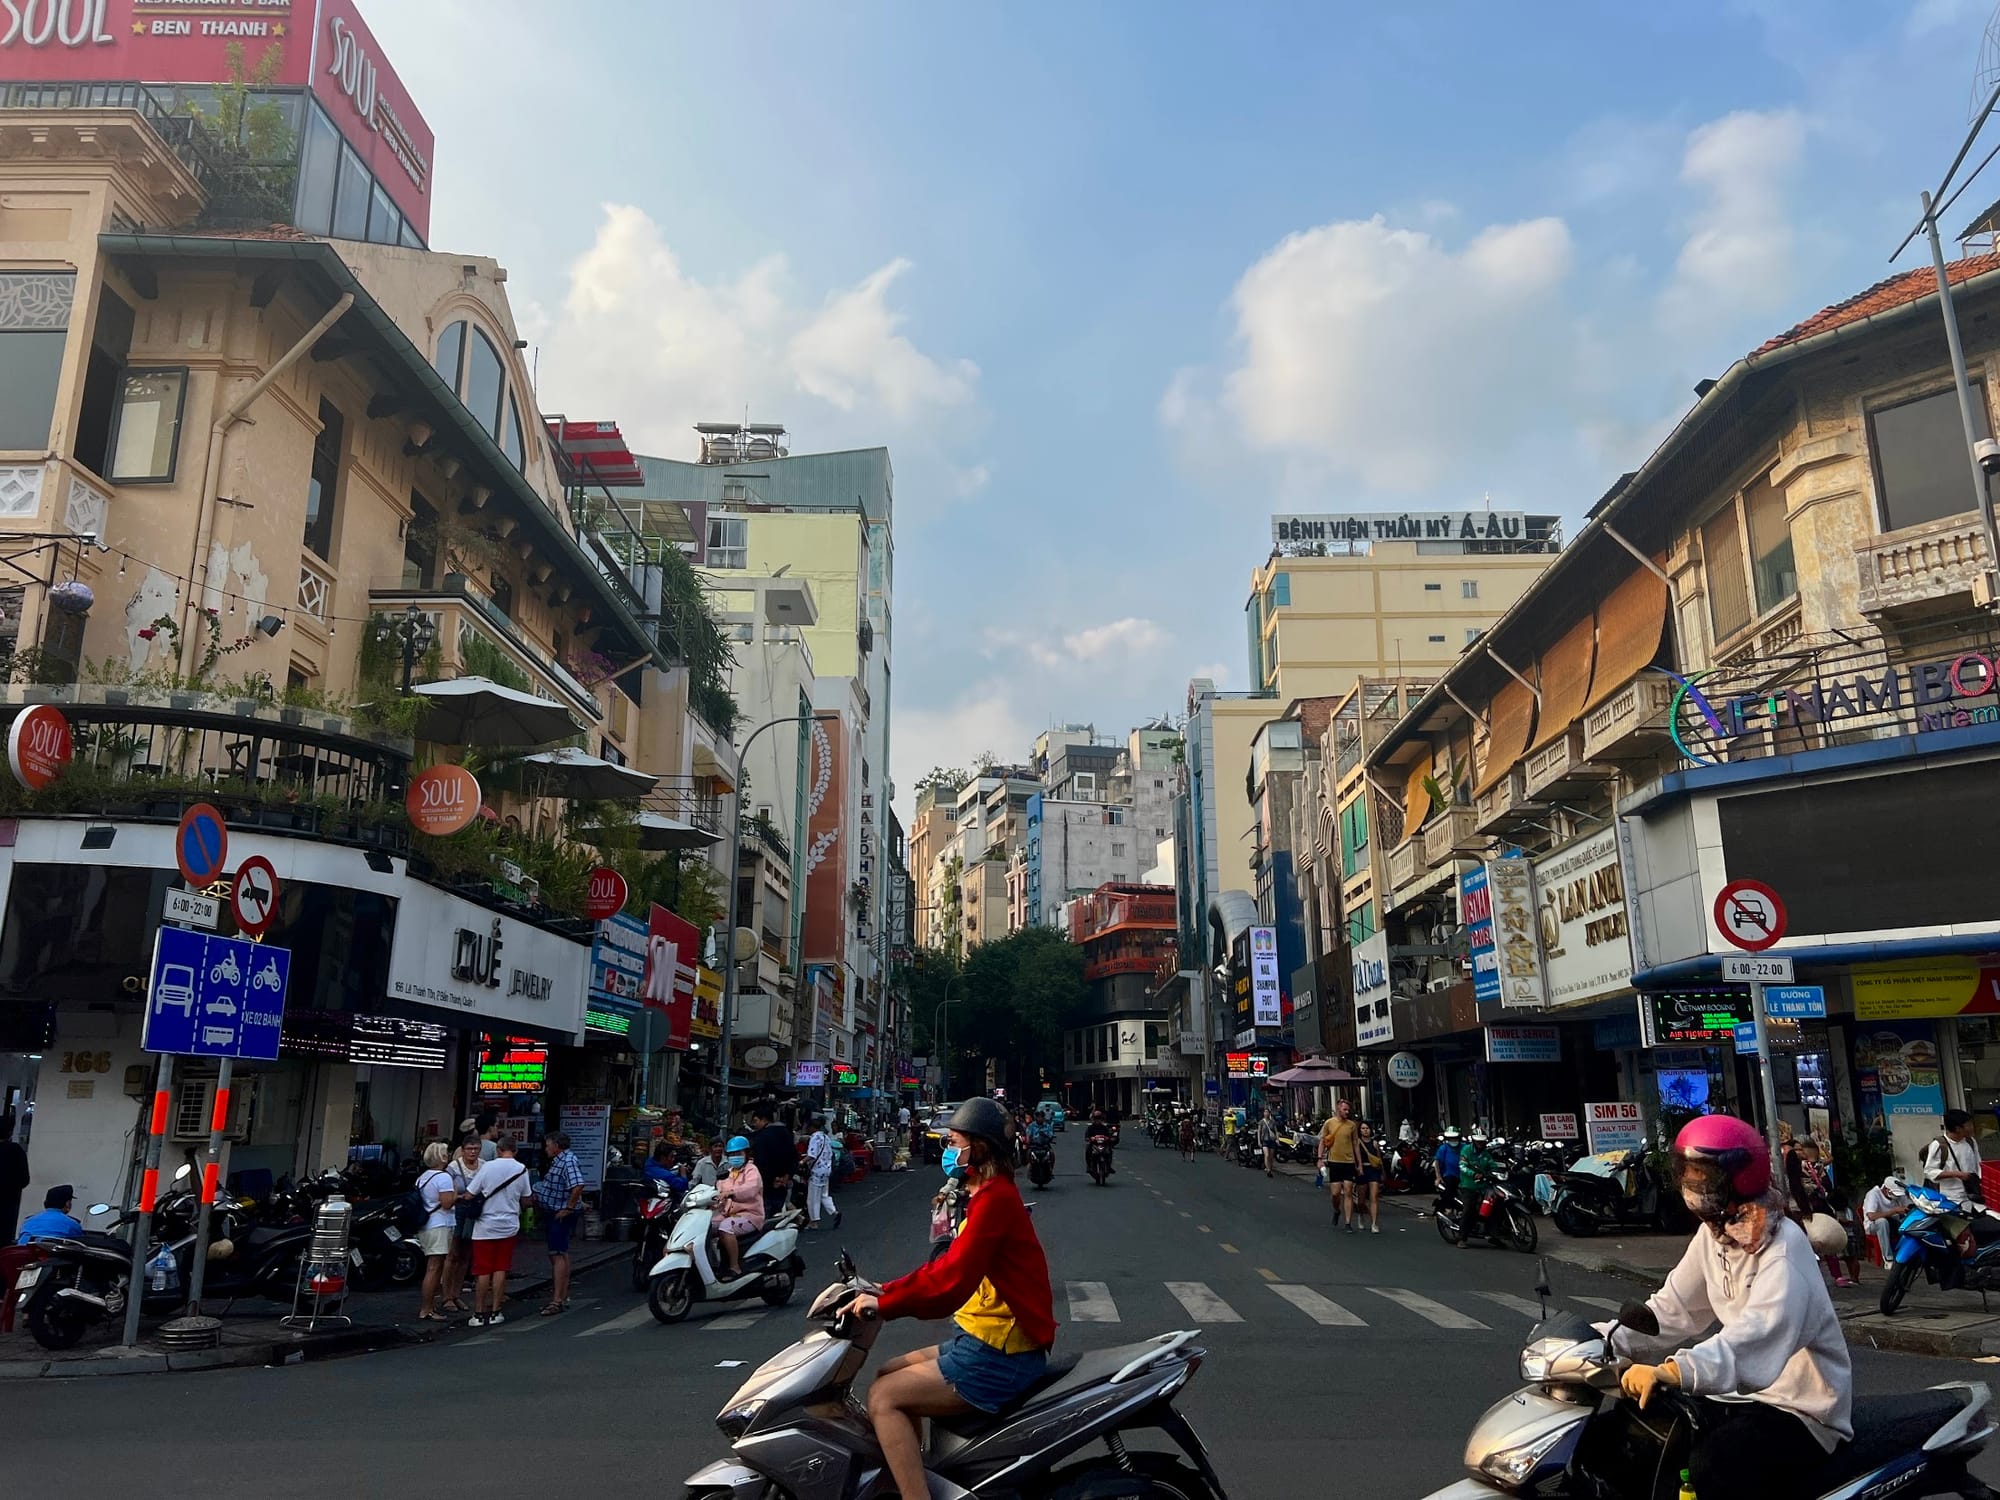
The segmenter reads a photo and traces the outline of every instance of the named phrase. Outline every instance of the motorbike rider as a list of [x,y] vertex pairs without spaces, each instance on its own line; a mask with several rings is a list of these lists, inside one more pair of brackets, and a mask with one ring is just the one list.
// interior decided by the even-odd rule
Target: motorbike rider
[[730,1171],[717,1185],[720,1198],[713,1232],[724,1259],[727,1275],[732,1278],[741,1273],[741,1243],[755,1240],[765,1221],[764,1187],[761,1175],[750,1155],[750,1143],[746,1137],[736,1136],[728,1140],[726,1161]]
[[868,1394],[869,1416],[902,1500],[929,1500],[921,1442],[922,1418],[1002,1409],[1042,1376],[1056,1332],[1048,1264],[1014,1180],[1007,1115],[992,1099],[974,1098],[963,1104],[950,1120],[949,1140],[964,1165],[969,1199],[963,1227],[945,1255],[849,1305],[854,1314],[923,1318],[953,1317],[959,1331],[949,1343],[899,1356],[882,1366]]
[[664,1137],[655,1141],[650,1154],[642,1169],[646,1181],[666,1187],[672,1202],[677,1204],[679,1200],[688,1190],[690,1184],[686,1176],[678,1169],[677,1147]]
[[1457,1198],[1460,1182],[1461,1158],[1461,1136],[1456,1126],[1447,1126],[1434,1154],[1433,1163],[1440,1194],[1450,1198]]
[[1101,1141],[1107,1162],[1107,1173],[1116,1170],[1109,1165],[1111,1151],[1117,1140],[1117,1129],[1107,1121],[1102,1108],[1093,1108],[1085,1131],[1087,1152]]
[[1705,1500],[1800,1500],[1818,1493],[1813,1477],[1839,1443],[1851,1438],[1851,1367],[1847,1345],[1806,1233],[1786,1215],[1783,1183],[1774,1184],[1770,1153],[1762,1135],[1746,1122],[1726,1115],[1699,1116],[1680,1131],[1672,1155],[1672,1174],[1687,1207],[1701,1222],[1679,1264],[1647,1305],[1659,1322],[1659,1337],[1681,1347],[1659,1364],[1634,1363],[1621,1377],[1623,1392],[1645,1409],[1661,1386],[1679,1388],[1700,1407],[1689,1468],[1694,1491]]

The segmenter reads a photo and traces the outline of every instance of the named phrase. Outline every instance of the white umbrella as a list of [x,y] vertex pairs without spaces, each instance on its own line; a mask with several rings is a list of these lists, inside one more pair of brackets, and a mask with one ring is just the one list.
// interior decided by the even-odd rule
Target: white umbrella
[[[637,847],[642,850],[654,851],[709,847],[720,841],[720,835],[660,813],[641,812],[631,827],[637,833]],[[627,830],[600,829],[582,830],[575,836],[589,843],[601,844],[610,838]]]
[[426,711],[415,730],[417,738],[439,744],[487,747],[524,747],[548,744],[580,733],[583,728],[562,705],[476,676],[415,685],[412,691],[428,700]]
[[637,798],[652,790],[659,778],[591,755],[572,746],[525,756],[520,763],[527,768],[531,779],[545,795],[590,800]]

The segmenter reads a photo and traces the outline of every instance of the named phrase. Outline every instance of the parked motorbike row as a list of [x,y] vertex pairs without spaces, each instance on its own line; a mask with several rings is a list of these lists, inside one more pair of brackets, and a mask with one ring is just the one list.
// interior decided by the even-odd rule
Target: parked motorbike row
[[[335,1194],[347,1195],[355,1185],[340,1173],[328,1172],[301,1185],[282,1179],[266,1200],[222,1194],[213,1205],[205,1247],[204,1300],[217,1305],[252,1296],[290,1306],[297,1292],[301,1266],[320,1204]],[[99,1203],[86,1210],[102,1227],[87,1227],[75,1238],[43,1242],[43,1258],[21,1269],[13,1286],[18,1318],[42,1347],[57,1350],[74,1347],[96,1322],[122,1322],[128,1305],[137,1214]],[[193,1170],[184,1164],[156,1204],[139,1292],[142,1317],[171,1318],[188,1309],[200,1207]],[[412,1237],[422,1226],[424,1212],[413,1191],[353,1203],[350,1221],[349,1275],[363,1290],[416,1282],[425,1263]]]

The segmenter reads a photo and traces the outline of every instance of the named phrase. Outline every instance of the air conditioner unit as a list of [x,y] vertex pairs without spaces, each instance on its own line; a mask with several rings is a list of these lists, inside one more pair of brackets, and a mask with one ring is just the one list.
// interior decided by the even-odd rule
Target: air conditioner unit
[[[170,1138],[176,1142],[206,1142],[210,1134],[216,1078],[185,1078],[177,1082],[170,1123]],[[245,1140],[249,1131],[256,1080],[253,1076],[233,1080],[225,1136],[232,1141]]]
[[1451,987],[1452,981],[1449,977],[1432,979],[1429,983],[1429,992],[1434,993],[1439,993],[1447,990]]

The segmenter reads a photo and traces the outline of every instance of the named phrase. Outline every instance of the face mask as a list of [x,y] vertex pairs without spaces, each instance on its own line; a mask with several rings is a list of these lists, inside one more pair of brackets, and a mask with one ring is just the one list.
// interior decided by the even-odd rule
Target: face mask
[[743,1154],[729,1154],[725,1159],[728,1165],[735,1170],[744,1167],[747,1157]]
[[962,1152],[956,1147],[949,1147],[942,1152],[941,1163],[944,1173],[947,1178],[951,1177],[958,1167]]

